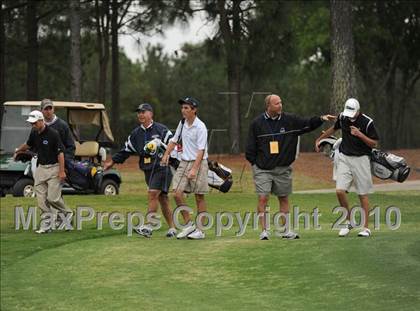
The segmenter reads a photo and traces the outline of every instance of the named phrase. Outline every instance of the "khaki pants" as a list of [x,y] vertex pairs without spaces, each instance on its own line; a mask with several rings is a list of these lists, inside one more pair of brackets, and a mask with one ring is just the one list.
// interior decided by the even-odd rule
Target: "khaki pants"
[[270,170],[260,169],[255,163],[252,167],[253,171],[253,175],[257,194],[266,196],[271,193],[279,197],[284,197],[290,195],[292,192],[292,168],[289,166],[278,166]]
[[365,195],[373,193],[373,184],[372,180],[370,159],[367,155],[361,156],[349,156],[339,153],[338,158],[337,168],[337,172],[336,189],[341,190],[349,191],[352,184],[353,183],[356,189],[356,192],[360,195]]
[[34,184],[39,208],[41,209],[42,213],[53,213],[51,214],[61,213],[66,214],[72,212],[64,203],[61,193],[61,186],[60,181],[58,176],[59,170],[59,164],[53,164],[51,165],[39,165],[36,171],[35,176],[35,180]]
[[188,174],[192,167],[195,161],[181,161],[179,165],[173,178],[173,190],[175,191],[191,193],[200,194],[204,194],[208,193],[209,189],[208,182],[208,163],[207,159],[203,159],[201,163],[200,167],[195,178],[191,180],[187,178]]

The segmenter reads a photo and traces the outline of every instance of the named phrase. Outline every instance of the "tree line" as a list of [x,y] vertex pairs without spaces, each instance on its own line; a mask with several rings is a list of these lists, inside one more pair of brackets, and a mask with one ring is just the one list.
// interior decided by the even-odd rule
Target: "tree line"
[[[197,97],[202,103],[200,114],[212,131],[211,152],[235,153],[242,152],[249,122],[264,109],[263,98],[270,92],[279,93],[284,103],[284,110],[309,116],[328,112],[338,113],[347,97],[358,97],[364,111],[373,117],[379,130],[383,149],[420,147],[418,106],[420,69],[420,4],[415,1],[337,1],[204,0],[198,1],[181,0],[173,1],[134,0],[71,0],[67,1],[1,0],[0,59],[0,101],[13,100],[36,100],[47,97],[58,100],[91,101],[104,103],[109,109],[113,130],[118,142],[122,142],[136,122],[133,110],[140,102],[147,101],[156,107],[156,119],[175,129],[179,116],[178,98],[187,94]],[[133,62],[124,53],[119,44],[121,33],[139,38],[140,34],[152,36],[161,33],[168,27],[176,23],[187,24],[195,14],[204,14],[209,24],[214,25],[215,35],[198,44],[185,44],[182,49],[172,54],[165,53],[161,45],[147,46],[145,55],[141,61]],[[312,150],[314,134],[303,137],[302,150]]]

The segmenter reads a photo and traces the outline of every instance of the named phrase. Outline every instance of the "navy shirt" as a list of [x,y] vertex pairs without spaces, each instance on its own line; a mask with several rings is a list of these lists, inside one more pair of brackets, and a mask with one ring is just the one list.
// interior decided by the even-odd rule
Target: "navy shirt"
[[37,153],[38,157],[38,164],[45,165],[58,163],[58,155],[65,150],[60,138],[59,133],[55,130],[51,128],[46,125],[44,130],[40,134],[37,129],[32,129],[30,135],[26,144],[33,149]]
[[354,126],[360,130],[364,134],[368,137],[374,140],[380,140],[378,135],[372,119],[364,114],[360,114],[353,123],[350,118],[342,116],[342,114],[340,114],[334,126],[334,130],[341,129],[342,131],[342,143],[340,144],[339,151],[344,154],[350,156],[356,156],[371,155],[372,149],[364,142],[360,138],[355,136],[351,134],[351,130],[350,126]]
[[151,170],[155,167],[159,167],[161,155],[157,153],[153,156],[147,155],[144,150],[144,145],[155,138],[158,138],[167,145],[169,140],[172,136],[172,134],[166,126],[162,124],[157,122],[153,122],[151,126],[146,129],[141,125],[135,128],[131,133],[127,139],[125,143],[123,148],[112,157],[112,160],[116,163],[122,163],[131,155],[139,155],[139,168],[144,171]]
[[[296,153],[298,140],[298,136],[316,129],[321,126],[323,122],[319,116],[308,118],[303,118],[293,114],[282,112],[279,116],[273,119],[265,112],[253,120],[249,130],[245,155],[247,160],[252,164],[256,164],[259,168],[263,169],[270,170],[278,166],[288,166],[293,163],[296,157]],[[270,141],[278,141],[279,151],[276,155],[270,153]],[[260,135],[273,134],[268,136],[262,136]],[[286,133],[281,135],[279,133]]]
[[65,148],[64,154],[66,159],[72,159],[74,158],[75,150],[75,143],[68,125],[65,121],[57,117],[54,123],[50,124],[49,126],[54,129],[59,133],[61,140]]

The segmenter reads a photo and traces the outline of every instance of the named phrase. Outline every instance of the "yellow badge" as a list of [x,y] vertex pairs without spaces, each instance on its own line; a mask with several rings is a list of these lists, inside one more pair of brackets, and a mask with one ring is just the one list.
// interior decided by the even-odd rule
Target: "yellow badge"
[[270,154],[279,154],[279,145],[278,141],[270,141]]
[[151,158],[149,157],[145,157],[144,160],[144,164],[148,164],[151,163]]

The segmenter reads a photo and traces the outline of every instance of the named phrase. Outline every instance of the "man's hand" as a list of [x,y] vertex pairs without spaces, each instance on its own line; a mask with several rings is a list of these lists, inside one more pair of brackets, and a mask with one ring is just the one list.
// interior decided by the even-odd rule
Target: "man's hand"
[[321,120],[326,121],[335,121],[337,118],[337,116],[332,115],[328,114],[327,115],[323,115],[321,116]]
[[60,169],[58,176],[61,182],[64,182],[66,178],[66,174],[64,170],[62,172]]
[[361,137],[362,134],[358,128],[354,126],[350,126],[351,132],[352,135],[357,137]]
[[104,170],[108,170],[108,169],[112,168],[112,167],[114,164],[113,160],[108,160],[110,161],[106,161],[104,164]]
[[162,158],[160,164],[162,166],[167,166],[169,162],[169,157],[166,153]]
[[13,155],[13,160],[16,161],[16,157],[21,153],[23,152],[18,148],[16,148]]
[[196,178],[197,172],[197,170],[193,167],[192,167],[187,176],[188,179],[192,179]]
[[320,140],[318,139],[316,140],[315,141],[315,150],[316,152],[320,152],[320,147],[319,146]]

